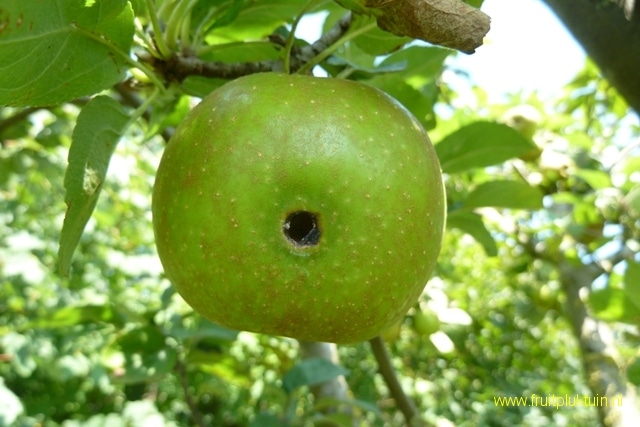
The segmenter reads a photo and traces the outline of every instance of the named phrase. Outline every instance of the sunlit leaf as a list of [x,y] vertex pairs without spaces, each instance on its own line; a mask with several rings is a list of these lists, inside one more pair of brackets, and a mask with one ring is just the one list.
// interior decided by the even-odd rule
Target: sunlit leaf
[[371,85],[375,86],[391,96],[398,101],[414,115],[422,124],[427,129],[433,128],[435,122],[435,118],[433,109],[437,96],[435,92],[430,94],[417,90],[407,83],[401,76],[394,74],[379,75],[367,81]]
[[481,184],[472,191],[464,202],[464,207],[470,209],[480,207],[490,207],[520,209],[539,209],[543,207],[543,194],[537,187],[533,187],[521,181],[510,181],[502,180],[500,181],[492,181]]
[[611,175],[603,171],[595,170],[583,169],[579,169],[575,171],[575,175],[581,178],[589,184],[592,188],[597,190],[600,189],[607,188],[611,186]]
[[232,40],[243,40],[260,39],[270,34],[277,28],[287,22],[291,22],[297,15],[308,0],[263,0],[248,2],[229,25],[220,27],[213,29],[212,34],[223,39]]
[[124,324],[124,319],[111,305],[83,305],[81,306],[67,306],[51,312],[45,316],[34,321],[29,324],[29,328],[55,328],[70,327],[78,324],[87,323],[112,323],[118,325]]
[[97,0],[93,2],[82,0],[58,0],[44,1],[32,0],[5,0],[0,9],[0,105],[25,106],[38,106],[62,103],[82,96],[91,95],[112,86],[123,78],[127,68],[126,61],[133,39],[134,28],[132,7],[126,0]]
[[399,63],[404,64],[404,70],[402,74],[414,87],[419,87],[421,82],[429,81],[438,77],[442,71],[444,61],[452,54],[451,50],[430,46],[419,46],[409,46],[401,50],[396,51],[384,59],[379,65],[384,67]]
[[638,325],[640,322],[640,263],[636,262],[628,262],[626,270],[621,284],[610,282],[608,287],[592,291],[589,296],[589,305],[598,317],[604,320],[622,322]]
[[629,262],[624,276],[624,280],[628,288],[633,286],[634,292],[634,296],[638,296],[639,305],[640,303],[640,263],[636,262]]
[[515,130],[508,126],[492,122],[476,122],[459,129],[448,135],[435,146],[444,173],[455,173],[475,168],[479,168],[501,163],[524,154],[536,148],[533,142],[525,138]]
[[76,126],[73,132],[72,143],[69,153],[69,164],[65,177],[64,185],[66,190],[65,201],[68,207],[62,229],[58,257],[59,272],[64,276],[68,275],[70,267],[71,258],[86,225],[94,209],[104,182],[110,159],[121,136],[124,132],[129,122],[129,117],[122,108],[120,104],[106,96],[99,96],[88,103],[79,114]]
[[476,241],[482,245],[485,251],[488,256],[497,256],[497,247],[494,239],[484,224],[480,215],[472,212],[461,210],[457,210],[447,214],[447,228],[457,228],[473,237]]

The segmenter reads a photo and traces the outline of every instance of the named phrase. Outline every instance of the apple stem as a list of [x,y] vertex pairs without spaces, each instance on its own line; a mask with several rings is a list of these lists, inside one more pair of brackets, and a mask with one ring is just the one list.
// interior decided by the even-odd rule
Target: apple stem
[[283,65],[283,71],[288,74],[290,73],[290,60],[292,48],[295,41],[295,33],[298,25],[301,19],[308,13],[310,9],[320,5],[326,2],[328,0],[310,0],[303,8],[293,22],[291,28],[290,33],[286,41],[284,50]]
[[391,361],[390,355],[382,338],[378,336],[369,340],[375,358],[378,364],[379,372],[383,378],[388,388],[390,393],[406,420],[408,426],[419,425],[425,425],[424,423],[420,424],[418,409],[413,401],[404,391],[399,381]]

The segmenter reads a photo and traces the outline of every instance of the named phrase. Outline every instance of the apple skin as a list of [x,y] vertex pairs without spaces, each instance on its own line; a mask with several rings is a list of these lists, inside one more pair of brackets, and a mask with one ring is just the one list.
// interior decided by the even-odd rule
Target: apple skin
[[[202,316],[229,328],[315,341],[354,343],[372,338],[389,325],[399,322],[418,298],[431,275],[440,250],[445,220],[445,197],[439,161],[424,129],[406,109],[381,91],[353,81],[274,73],[262,73],[239,78],[222,86],[203,99],[178,126],[161,159],[154,186],[152,208],[157,250],[166,274],[183,298]],[[287,237],[287,218],[296,211],[314,216],[317,242],[302,245]]]
[[440,330],[440,322],[438,317],[436,313],[430,310],[420,311],[414,314],[413,319],[413,326],[415,330],[419,335],[423,335],[428,336]]

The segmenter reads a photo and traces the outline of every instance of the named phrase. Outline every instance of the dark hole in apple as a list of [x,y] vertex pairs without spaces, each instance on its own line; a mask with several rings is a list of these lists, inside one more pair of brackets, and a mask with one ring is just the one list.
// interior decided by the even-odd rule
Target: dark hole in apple
[[288,239],[298,246],[313,246],[318,244],[321,233],[317,222],[317,218],[315,214],[305,211],[297,211],[288,215],[283,226],[283,232]]

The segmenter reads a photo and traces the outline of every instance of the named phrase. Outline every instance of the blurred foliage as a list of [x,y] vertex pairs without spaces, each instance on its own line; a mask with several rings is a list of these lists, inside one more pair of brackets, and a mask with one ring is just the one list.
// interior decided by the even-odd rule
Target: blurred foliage
[[[590,63],[555,99],[540,99],[534,94],[515,94],[501,103],[486,103],[487,94],[468,83],[465,93],[457,93],[449,83],[448,50],[396,38],[377,29],[344,43],[315,68],[334,77],[357,79],[385,90],[413,112],[429,131],[443,163],[448,197],[449,225],[437,269],[417,306],[386,336],[400,380],[426,420],[463,426],[561,426],[598,424],[593,407],[501,407],[493,401],[498,396],[589,394],[578,345],[566,317],[558,262],[599,266],[603,273],[590,285],[589,310],[612,328],[629,383],[640,386],[640,304],[640,126],[620,96]],[[54,105],[43,107],[2,107],[0,113],[0,426],[255,426],[352,425],[339,414],[327,414],[322,409],[337,402],[314,401],[309,385],[345,373],[353,398],[341,404],[350,408],[359,425],[402,425],[403,419],[380,377],[368,344],[339,347],[340,366],[299,358],[296,340],[228,330],[196,315],[171,289],[155,253],[150,213],[150,191],[164,143],[160,136],[177,124],[195,100],[186,95],[202,95],[223,83],[219,78],[192,77],[160,89],[158,76],[142,65],[124,77],[145,102],[142,107],[126,102],[117,89],[104,92],[132,117],[112,156],[99,160],[109,167],[97,203],[69,263],[69,278],[57,274],[59,243],[70,239],[61,232],[68,202],[78,201],[65,184],[70,146],[90,148],[92,141],[75,138],[75,124],[88,102],[75,91],[56,90]],[[155,49],[149,40],[154,12],[165,26],[166,37],[156,55],[187,47],[201,58],[232,62],[254,62],[279,58],[283,49],[266,41],[269,34],[288,35],[291,24],[306,2],[300,1],[137,1],[112,3],[110,18],[137,31],[136,49]],[[330,2],[311,10],[325,12],[327,30],[346,12]],[[92,130],[112,129],[109,116],[94,112]],[[73,81],[65,70],[48,69],[55,76]],[[438,320],[425,326],[425,312]],[[115,76],[104,77],[108,90]],[[294,37],[296,47],[309,43]],[[94,95],[94,86],[81,96]],[[136,15],[127,20],[129,6]],[[0,63],[10,57],[0,52]]]

